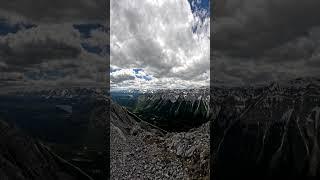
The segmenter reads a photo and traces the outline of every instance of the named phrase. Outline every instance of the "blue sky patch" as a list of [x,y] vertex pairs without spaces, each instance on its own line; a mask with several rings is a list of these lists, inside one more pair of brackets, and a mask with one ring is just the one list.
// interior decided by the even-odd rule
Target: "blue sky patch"
[[210,16],[210,10],[209,1],[211,0],[188,0],[190,4],[192,12],[195,13],[198,11],[205,10],[208,14],[206,15]]
[[101,28],[104,29],[104,27],[100,24],[74,24],[73,27],[78,30],[83,38],[89,38],[90,36],[91,31],[94,30]]
[[143,71],[143,69],[141,68],[133,68],[133,70],[135,73],[136,74],[140,72],[138,71]]
[[[210,17],[210,10],[209,1],[211,0],[187,0],[189,1],[192,12],[194,15],[200,17],[200,19],[202,22],[208,17]],[[193,26],[192,29],[193,33],[197,32],[198,27],[197,26]]]
[[30,24],[9,24],[3,21],[0,21],[0,36],[4,36],[10,33],[16,33],[20,30],[25,29],[29,29],[35,27],[36,27],[36,25]]
[[134,76],[140,79],[148,80],[146,81],[152,80],[152,77],[148,75],[143,75],[145,76],[139,75],[138,75],[140,71],[144,72],[145,71],[141,68],[133,68],[132,70],[134,71],[136,75]]

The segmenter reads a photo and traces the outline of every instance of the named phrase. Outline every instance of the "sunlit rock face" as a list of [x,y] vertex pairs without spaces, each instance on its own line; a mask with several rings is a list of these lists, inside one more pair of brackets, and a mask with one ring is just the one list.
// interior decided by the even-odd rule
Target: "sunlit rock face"
[[225,99],[221,104],[220,109],[213,124],[212,135],[216,138],[213,138],[214,164],[216,176],[227,176],[232,172],[238,175],[267,177],[272,176],[319,176],[319,162],[320,158],[319,141],[320,99],[320,81],[316,79],[310,78],[308,79],[296,79],[291,81],[274,83],[267,87],[261,89],[260,95],[253,98],[246,97],[245,107],[242,111],[237,112],[235,107],[237,103],[230,103],[231,99]]

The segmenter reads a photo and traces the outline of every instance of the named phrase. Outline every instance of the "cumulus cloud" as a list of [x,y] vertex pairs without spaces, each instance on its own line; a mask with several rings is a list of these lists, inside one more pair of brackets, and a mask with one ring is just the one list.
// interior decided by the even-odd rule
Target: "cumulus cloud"
[[[108,22],[109,2],[102,0],[76,0],[67,1],[57,0],[53,1],[45,0],[22,1],[14,0],[5,0],[0,2],[0,85],[2,89],[6,87],[15,89],[35,87],[52,86],[102,86],[106,87],[109,79],[106,73],[108,69],[108,62],[106,56],[108,56],[107,32],[106,31]],[[87,37],[82,35],[87,33]]]
[[5,36],[0,37],[0,58],[1,80],[5,81],[11,85],[33,84],[42,85],[52,85],[67,84],[71,85],[78,84],[93,84],[106,86],[106,72],[108,68],[105,56],[87,52],[81,45],[83,41],[78,31],[73,28],[72,24],[43,24],[36,27],[19,31],[13,34],[11,33]]
[[75,30],[69,25],[60,25],[44,25],[18,32],[14,34],[9,34],[6,36],[0,38],[0,45],[1,47],[0,52],[1,60],[8,64],[25,67],[29,65],[38,64],[44,61],[51,59],[68,58],[72,58],[76,57],[80,54],[81,50],[80,44],[79,33]]
[[111,71],[110,77],[111,83],[118,83],[126,81],[134,80],[136,78],[135,73],[132,69],[123,69],[119,70],[116,71],[112,72]]
[[293,0],[285,0],[281,1],[271,0],[244,0],[240,1],[234,0],[228,0],[224,1],[220,0],[215,2],[214,21],[212,27],[212,52],[213,56],[212,71],[212,76],[221,81],[234,84],[251,84],[283,79],[288,79],[305,76],[318,75],[317,69],[320,63],[317,63],[319,52],[320,22],[316,19],[320,15],[318,10],[320,6],[320,2],[316,0],[303,1]]
[[154,78],[151,80],[137,79],[128,81],[114,82],[112,86],[121,87],[128,87],[155,88],[163,87],[176,88],[190,88],[196,86],[203,86],[208,85],[209,75],[209,43],[210,39],[209,35],[210,31],[209,29],[210,19],[208,16],[201,19],[197,13],[193,13],[188,0],[167,0],[161,1],[149,0],[143,1],[135,0],[131,1],[121,0],[111,0],[111,6],[110,29],[111,65],[124,69],[142,68],[145,72]]

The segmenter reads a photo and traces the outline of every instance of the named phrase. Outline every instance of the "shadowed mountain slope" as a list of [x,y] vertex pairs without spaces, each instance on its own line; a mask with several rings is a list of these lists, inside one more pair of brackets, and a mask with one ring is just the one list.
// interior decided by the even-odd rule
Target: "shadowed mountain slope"
[[74,180],[78,179],[85,180],[91,180],[91,178],[78,168],[72,165],[61,158],[55,154],[47,147],[35,140],[34,140],[26,135],[21,133],[15,128],[9,125],[5,121],[0,120],[0,160],[1,164],[0,173],[0,179],[34,180]]
[[319,148],[320,138],[319,128],[320,116],[320,81],[311,77],[310,79],[297,79],[286,82],[273,83],[262,91],[258,96],[247,101],[244,109],[237,113],[236,103],[232,103],[232,98],[227,99],[223,102],[215,120],[213,124],[214,137],[213,141],[214,157],[214,168],[216,177],[221,177],[233,175],[242,176],[258,176],[264,178],[278,176],[296,177],[315,176],[320,176],[320,152]]

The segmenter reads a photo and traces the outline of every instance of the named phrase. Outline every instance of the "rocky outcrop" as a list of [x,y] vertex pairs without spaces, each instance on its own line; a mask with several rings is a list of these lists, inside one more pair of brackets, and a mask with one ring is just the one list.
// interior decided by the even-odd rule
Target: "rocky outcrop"
[[209,163],[210,157],[209,159],[210,154],[209,141],[209,121],[198,128],[195,128],[187,132],[173,133],[167,134],[165,141],[168,150],[173,153],[179,158],[183,161],[183,163],[187,169],[187,171],[191,179],[209,179]]

